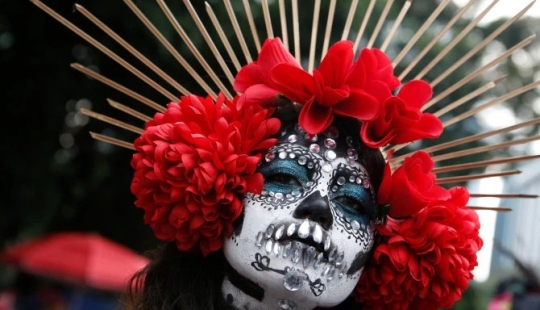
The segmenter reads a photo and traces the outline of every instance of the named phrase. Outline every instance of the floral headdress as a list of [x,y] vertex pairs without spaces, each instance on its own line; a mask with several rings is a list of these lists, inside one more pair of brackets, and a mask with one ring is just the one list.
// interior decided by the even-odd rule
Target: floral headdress
[[[142,134],[132,144],[97,134],[92,135],[98,139],[137,150],[130,163],[135,171],[131,189],[136,197],[136,206],[144,210],[144,220],[161,240],[174,241],[181,251],[200,251],[205,255],[221,249],[223,238],[232,234],[234,222],[243,211],[242,198],[246,192],[260,193],[265,181],[256,168],[266,150],[276,144],[275,134],[281,129],[280,120],[271,115],[284,100],[301,106],[298,122],[307,133],[316,134],[324,131],[337,115],[355,119],[362,123],[359,137],[369,147],[381,150],[386,157],[383,179],[376,198],[385,217],[375,226],[380,238],[355,290],[355,299],[366,309],[434,309],[450,307],[458,300],[472,278],[472,270],[477,264],[476,254],[483,245],[479,235],[479,219],[473,208],[468,207],[469,193],[464,187],[442,188],[434,171],[435,162],[428,152],[418,151],[407,156],[393,157],[394,150],[417,140],[437,138],[443,133],[443,125],[437,116],[423,112],[432,96],[432,84],[417,79],[402,83],[394,74],[394,64],[381,49],[364,47],[355,60],[356,43],[343,40],[331,46],[317,69],[306,71],[284,45],[269,32],[257,59],[240,68],[232,84],[237,96],[229,96],[227,88],[217,95],[199,96],[188,94],[168,104],[167,108],[158,107],[159,112],[147,123]],[[33,0],[35,4],[79,34],[80,30],[39,1]],[[153,32],[157,31],[131,1],[125,2]],[[120,90],[124,90],[96,73],[73,66],[79,70]],[[209,86],[195,72],[188,70],[206,90]],[[530,41],[524,40],[506,53],[502,59]],[[433,13],[435,17],[450,1],[443,1]],[[192,17],[197,15],[189,1],[184,1]],[[110,51],[83,35],[91,43],[110,55]],[[84,113],[106,121],[110,119],[90,111]],[[488,69],[484,67],[470,74],[472,79]],[[265,9],[266,28],[271,29],[270,17]],[[399,63],[409,46],[393,61]],[[231,17],[236,34],[240,38],[238,26]],[[78,4],[75,8],[87,16],[87,12]],[[170,21],[174,18],[168,10],[163,9]],[[233,13],[229,2],[225,1],[229,14]],[[426,21],[419,34],[430,26]],[[403,10],[407,9],[411,1],[406,1]],[[207,31],[199,24],[202,34]],[[523,91],[533,88],[525,85]],[[252,23],[253,16],[246,14]],[[493,61],[487,68],[498,63]]]

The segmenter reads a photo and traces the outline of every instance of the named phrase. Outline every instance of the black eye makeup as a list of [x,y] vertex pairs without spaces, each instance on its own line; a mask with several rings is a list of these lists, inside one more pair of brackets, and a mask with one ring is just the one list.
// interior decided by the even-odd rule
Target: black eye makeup
[[302,191],[303,187],[309,182],[309,175],[307,169],[303,166],[292,160],[284,160],[276,159],[268,164],[259,168],[259,172],[263,174],[265,182],[264,185],[264,190],[270,192],[287,194],[296,191]]

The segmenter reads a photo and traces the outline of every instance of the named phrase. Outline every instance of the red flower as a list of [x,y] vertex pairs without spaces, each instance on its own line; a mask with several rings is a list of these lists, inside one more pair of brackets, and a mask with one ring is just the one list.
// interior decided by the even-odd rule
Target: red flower
[[427,113],[422,113],[420,109],[432,97],[432,89],[429,84],[421,80],[414,80],[407,83],[402,87],[397,96],[393,96],[389,93],[383,94],[384,89],[378,88],[380,92],[378,97],[383,103],[378,117],[373,120],[365,122],[362,127],[361,132],[362,139],[369,147],[376,148],[391,143],[395,144],[411,142],[423,138],[435,138],[439,137],[443,130],[442,122],[434,115]]
[[268,138],[280,129],[280,121],[270,117],[272,112],[257,105],[238,107],[237,97],[234,101],[227,100],[220,94],[215,102],[209,97],[205,98],[194,96],[183,97],[179,103],[170,103],[164,113],[157,113],[153,120],[148,122],[144,133],[134,141],[137,152],[130,162],[135,171],[131,187],[132,192],[137,198],[135,205],[144,210],[144,220],[152,229],[159,239],[169,241],[175,240],[179,249],[183,251],[193,250],[198,246],[204,255],[221,248],[223,237],[231,234],[233,230],[232,224],[242,212],[242,194],[249,192],[259,193],[263,186],[263,176],[256,172],[256,167],[260,160],[260,151],[267,149],[275,144],[276,140]]
[[443,187],[436,185],[436,176],[432,171],[434,164],[429,154],[423,151],[419,151],[404,160],[403,164],[392,174],[388,162],[386,166],[383,175],[383,180],[380,187],[378,195],[378,203],[381,205],[390,205],[389,216],[396,218],[400,218],[411,215],[417,212],[421,209],[431,204],[446,200],[451,197],[448,191]]
[[424,208],[410,217],[400,220],[389,218],[385,224],[377,228],[384,241],[377,246],[371,259],[363,273],[355,292],[355,299],[369,309],[429,309],[450,308],[459,299],[473,277],[472,270],[477,264],[476,254],[481,248],[483,243],[479,236],[480,224],[476,213],[465,206],[469,198],[466,188],[456,187],[449,190],[451,199]]
[[379,111],[379,103],[376,97],[368,91],[370,84],[375,81],[390,83],[388,91],[400,83],[390,74],[394,79],[388,79],[387,72],[392,67],[388,59],[389,68],[386,64],[379,63],[380,58],[371,56],[382,54],[370,51],[364,53],[357,62],[353,63],[354,52],[352,48],[353,43],[349,41],[340,41],[331,47],[319,66],[311,75],[300,68],[286,63],[276,65],[270,73],[270,77],[280,93],[291,100],[304,106],[299,114],[299,122],[306,131],[313,134],[320,133],[332,123],[335,114],[352,117],[361,120],[370,120],[376,117]]

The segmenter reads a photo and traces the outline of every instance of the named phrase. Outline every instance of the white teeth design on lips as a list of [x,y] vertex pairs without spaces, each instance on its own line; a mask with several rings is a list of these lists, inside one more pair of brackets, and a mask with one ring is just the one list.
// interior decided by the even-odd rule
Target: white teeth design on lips
[[296,225],[293,223],[291,223],[287,229],[287,236],[289,236],[289,237],[293,235],[296,231]]
[[300,226],[298,230],[298,236],[303,239],[307,238],[310,234],[310,225],[308,220],[304,220],[304,221]]

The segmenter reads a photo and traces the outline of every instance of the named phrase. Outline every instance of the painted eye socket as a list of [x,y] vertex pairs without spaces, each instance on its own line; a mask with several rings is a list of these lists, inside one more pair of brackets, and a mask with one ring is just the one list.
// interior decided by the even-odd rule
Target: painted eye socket
[[348,183],[341,186],[339,188],[333,195],[332,201],[335,207],[339,209],[345,217],[351,220],[355,220],[361,223],[369,224],[369,221],[375,219],[377,215],[377,208],[371,197],[371,194],[362,186]]
[[294,176],[284,173],[278,173],[265,177],[265,182],[270,183],[276,183],[284,185],[288,185],[297,186],[299,187],[302,186],[300,182]]
[[335,201],[343,205],[360,213],[365,214],[366,212],[365,208],[361,202],[353,198],[345,196],[342,196],[334,198],[334,202]]
[[264,175],[264,190],[271,192],[287,194],[296,191],[302,191],[303,187],[309,180],[307,170],[302,166],[293,161],[285,160],[275,160],[269,164],[260,168],[259,171]]

